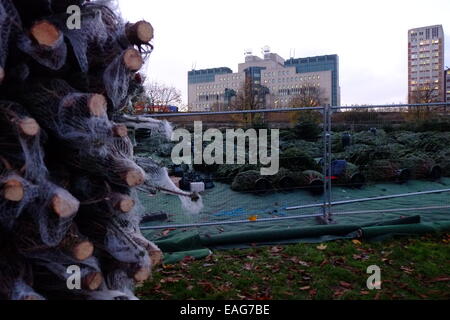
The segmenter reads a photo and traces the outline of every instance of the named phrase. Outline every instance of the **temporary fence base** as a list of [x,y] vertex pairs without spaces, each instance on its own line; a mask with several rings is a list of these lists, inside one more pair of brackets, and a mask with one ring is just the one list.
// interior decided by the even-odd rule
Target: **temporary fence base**
[[434,223],[422,223],[420,215],[405,218],[360,224],[331,225],[284,229],[269,229],[256,231],[238,232],[231,232],[215,235],[201,235],[195,231],[190,231],[171,234],[163,238],[156,241],[157,246],[165,253],[165,263],[174,263],[183,259],[184,257],[189,256],[196,258],[201,258],[208,254],[215,249],[217,250],[253,247],[256,245],[269,245],[303,243],[320,243],[342,239],[382,240],[395,235],[413,235],[437,232],[445,232],[450,231],[450,222]]
[[[361,203],[404,198],[450,192],[450,189],[438,189],[416,192],[391,194],[386,196],[368,197],[364,195],[356,199],[333,201],[332,190],[333,185],[332,176],[332,161],[333,157],[332,142],[332,116],[342,109],[359,110],[383,108],[387,109],[392,108],[415,108],[428,107],[435,108],[447,107],[447,103],[435,103],[431,104],[408,104],[381,106],[327,106],[303,108],[270,109],[258,110],[237,110],[217,112],[205,112],[164,114],[150,115],[157,118],[190,117],[206,115],[226,115],[231,114],[288,112],[315,111],[321,112],[323,116],[323,152],[319,152],[322,158],[324,181],[324,191],[323,198],[317,203],[304,204],[296,206],[294,202],[282,209],[289,212],[303,211],[303,214],[290,214],[286,216],[256,218],[252,219],[234,219],[215,221],[206,216],[206,221],[187,221],[190,223],[181,223],[177,222],[143,226],[141,230],[150,234],[159,230],[170,230],[162,233],[163,240],[158,240],[158,244],[168,252],[176,252],[180,249],[179,244],[174,244],[173,249],[169,244],[172,240],[172,234],[181,234],[192,228],[200,240],[192,240],[196,237],[184,241],[202,242],[200,246],[186,248],[190,250],[214,247],[219,243],[224,244],[228,241],[233,245],[242,245],[253,241],[259,243],[276,243],[282,241],[292,241],[296,239],[324,241],[328,239],[351,237],[357,237],[356,230],[367,230],[362,235],[369,239],[371,234],[377,234],[376,229],[364,229],[368,228],[379,228],[385,214],[400,214],[408,212],[419,213],[437,210],[449,210],[450,206],[428,203],[423,205],[411,204],[408,208],[398,207],[393,203],[389,207],[381,209],[370,207],[361,209],[357,204]],[[343,221],[337,217],[345,216],[356,216],[370,213],[375,215],[369,224],[339,224]],[[222,235],[209,235],[209,238],[199,236],[199,229],[211,227],[219,228],[229,226],[229,230]],[[257,226],[265,223],[273,225],[265,231],[244,231],[234,232],[239,224],[243,226],[252,225]],[[435,230],[425,226],[413,219],[406,226],[402,226],[402,234],[410,225],[412,230]],[[292,224],[283,229],[273,230],[274,224],[292,220]],[[342,211],[337,210],[337,206],[344,206],[350,204],[355,204],[355,209]],[[303,224],[306,219],[315,220],[321,226],[306,227],[307,223]],[[393,222],[394,227],[385,228],[382,230],[400,230]],[[444,229],[448,227],[445,221],[442,225]],[[335,230],[346,230],[343,234]],[[312,212],[308,209],[318,209]]]

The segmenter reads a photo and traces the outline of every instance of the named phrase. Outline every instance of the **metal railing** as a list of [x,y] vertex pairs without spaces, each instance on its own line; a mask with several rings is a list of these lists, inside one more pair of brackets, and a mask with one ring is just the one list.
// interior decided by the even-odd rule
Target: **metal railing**
[[334,210],[335,207],[348,204],[392,199],[444,193],[450,192],[450,189],[439,189],[426,191],[396,194],[382,196],[361,198],[348,200],[336,201],[332,200],[332,177],[331,165],[333,152],[331,139],[332,131],[332,116],[336,111],[351,110],[398,110],[417,108],[444,108],[447,114],[447,107],[450,103],[434,103],[424,104],[369,105],[351,106],[330,106],[295,108],[269,109],[247,110],[235,110],[215,112],[197,112],[154,114],[144,116],[155,118],[165,118],[182,117],[223,115],[265,113],[295,112],[310,111],[319,111],[323,116],[323,164],[324,186],[323,201],[320,203],[284,207],[285,211],[293,211],[305,209],[319,208],[318,212],[309,214],[302,214],[283,217],[279,217],[261,218],[254,221],[242,220],[186,223],[182,224],[168,224],[142,227],[143,230],[161,229],[170,228],[181,228],[207,226],[230,225],[237,224],[271,222],[299,219],[318,218],[324,223],[331,223],[334,216],[364,214],[385,213],[389,212],[396,213],[420,210],[426,211],[442,209],[449,209],[450,207],[445,205],[437,206],[416,206],[409,208],[390,208],[370,210],[354,210],[338,212]]

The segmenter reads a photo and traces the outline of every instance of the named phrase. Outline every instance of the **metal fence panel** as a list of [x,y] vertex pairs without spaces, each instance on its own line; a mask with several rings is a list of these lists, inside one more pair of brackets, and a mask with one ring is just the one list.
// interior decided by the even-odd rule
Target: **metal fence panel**
[[[156,114],[151,117],[169,119],[177,128],[181,127],[193,131],[193,121],[202,121],[203,131],[209,128],[216,128],[225,133],[227,129],[254,127],[280,130],[280,164],[290,169],[283,175],[266,179],[266,187],[256,192],[250,188],[233,188],[238,175],[259,167],[224,165],[214,166],[196,165],[184,170],[185,175],[192,169],[211,180],[215,187],[202,193],[204,208],[199,215],[186,215],[183,206],[169,195],[159,194],[151,197],[143,192],[140,196],[147,213],[161,212],[164,219],[145,224],[144,229],[172,228],[269,223],[277,224],[283,221],[290,221],[294,224],[313,218],[322,223],[339,223],[342,215],[361,215],[358,221],[364,220],[363,214],[373,215],[405,214],[409,212],[437,212],[447,216],[449,205],[446,195],[450,190],[444,187],[450,182],[450,171],[445,161],[450,155],[450,151],[435,149],[446,145],[437,143],[433,137],[433,133],[450,142],[450,133],[445,124],[450,121],[446,103],[412,104],[377,106],[314,107],[310,108],[255,110],[189,113]],[[138,144],[138,153],[155,158],[171,169],[172,176],[179,168],[173,164],[168,156],[173,144],[157,144],[146,149],[145,141],[152,141],[151,137]],[[304,169],[299,164],[306,160],[301,157],[303,153],[315,163],[314,167],[321,175],[314,173],[321,182],[322,193],[303,182],[297,184],[295,179],[299,179],[295,170]],[[310,118],[311,113],[320,115],[318,122],[321,132],[309,142],[296,133],[294,118],[298,121]],[[247,179],[255,179],[263,184],[265,177],[250,173]],[[337,175],[339,165],[345,165],[345,171]],[[180,178],[171,177],[179,185]],[[283,188],[282,179],[287,185],[292,187]],[[244,178],[240,184],[247,184]]]

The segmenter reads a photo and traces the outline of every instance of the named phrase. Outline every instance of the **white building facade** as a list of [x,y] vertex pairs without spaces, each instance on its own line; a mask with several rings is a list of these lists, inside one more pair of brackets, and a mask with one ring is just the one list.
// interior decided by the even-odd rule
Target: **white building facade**
[[266,88],[265,108],[278,108],[289,107],[292,99],[303,87],[315,87],[319,88],[326,104],[335,105],[340,105],[340,93],[338,71],[338,55],[323,56],[299,59],[284,60],[280,55],[266,51],[263,58],[253,55],[246,55],[245,62],[238,65],[238,71],[234,73],[228,67],[199,70],[193,70],[188,73],[188,103],[190,111],[207,111],[224,109],[236,93],[243,88],[246,79],[249,75],[254,83]]

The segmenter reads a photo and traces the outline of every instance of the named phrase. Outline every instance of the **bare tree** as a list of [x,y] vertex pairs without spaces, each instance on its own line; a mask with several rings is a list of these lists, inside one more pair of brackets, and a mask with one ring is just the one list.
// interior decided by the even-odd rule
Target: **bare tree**
[[164,106],[171,105],[179,105],[182,101],[182,97],[180,89],[156,82],[149,82],[145,87],[145,91],[148,101],[150,105],[160,105]]
[[[235,110],[254,110],[263,109],[265,105],[265,96],[268,92],[264,86],[258,85],[254,83],[251,77],[247,76],[244,82],[234,98],[232,100],[230,104],[230,109]],[[244,123],[246,125],[253,125],[257,122],[263,121],[260,114],[250,113],[246,113],[238,116]]]
[[[312,84],[307,84],[299,88],[295,89],[295,94],[290,102],[290,107],[295,108],[314,107],[318,107],[322,106],[328,102],[323,89]],[[320,113],[313,111],[304,111],[302,112],[298,112],[292,113],[291,120],[293,122],[297,122],[300,117],[305,119],[312,120],[315,122],[320,121]]]
[[[423,85],[425,86],[419,86],[416,90],[412,91],[409,98],[409,102],[412,104],[429,104],[439,102],[439,97],[437,88],[434,86]],[[425,120],[430,118],[432,112],[430,106],[425,106],[423,107],[412,107],[408,108],[408,117],[411,120]]]
[[312,84],[305,84],[302,88],[298,88],[294,96],[290,102],[290,106],[294,108],[311,107],[317,107],[322,106],[328,102],[325,96],[323,89]]

